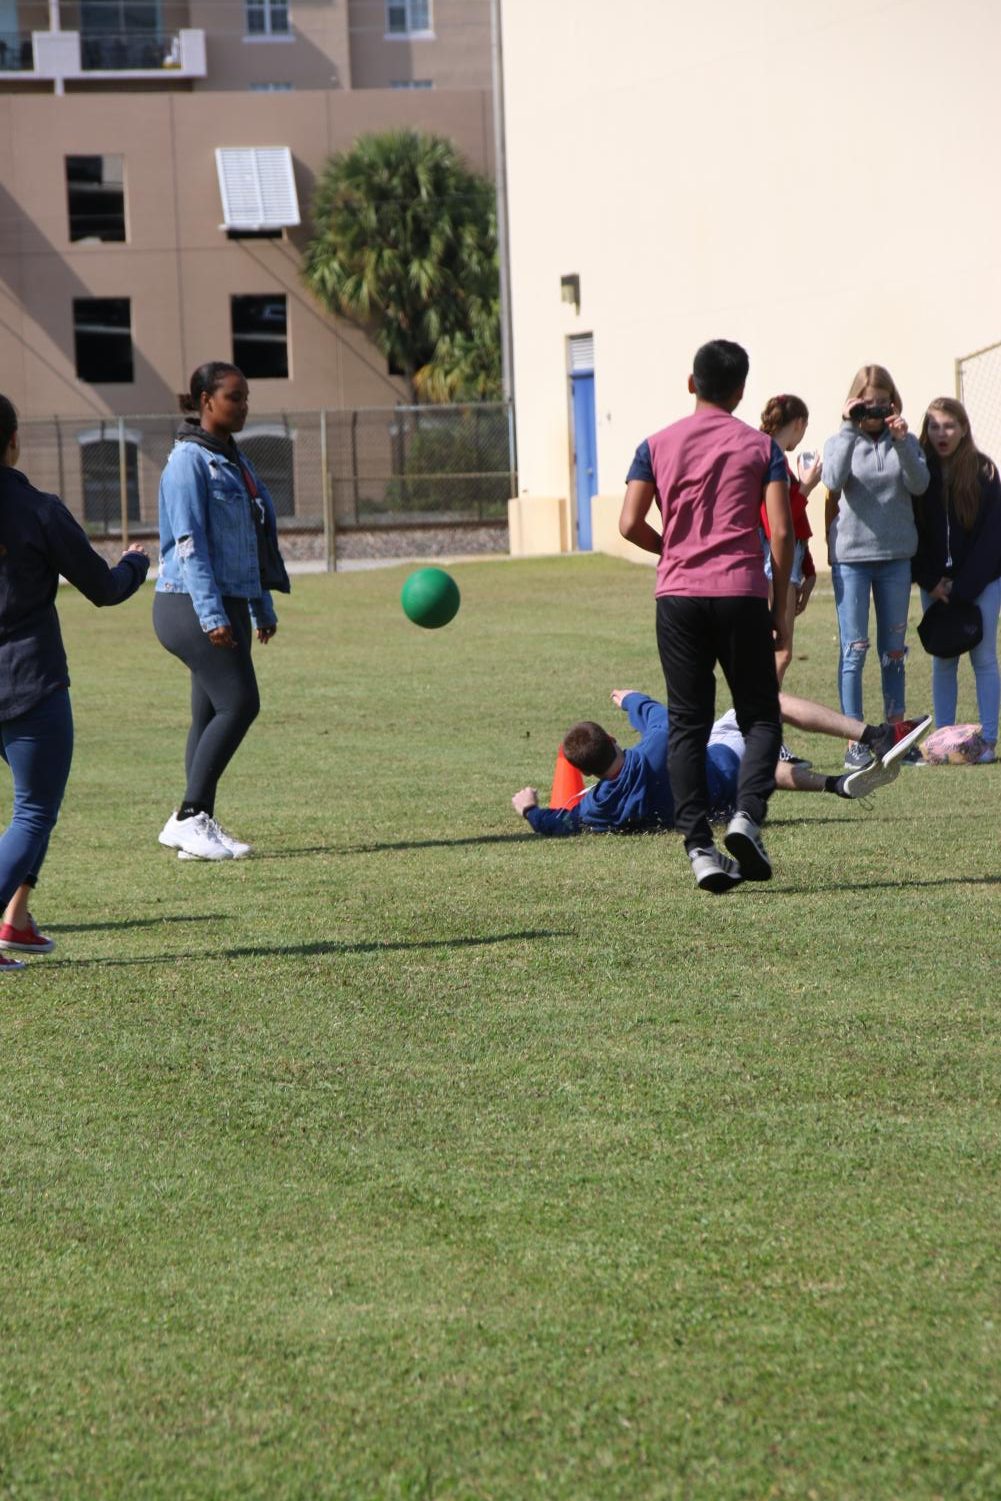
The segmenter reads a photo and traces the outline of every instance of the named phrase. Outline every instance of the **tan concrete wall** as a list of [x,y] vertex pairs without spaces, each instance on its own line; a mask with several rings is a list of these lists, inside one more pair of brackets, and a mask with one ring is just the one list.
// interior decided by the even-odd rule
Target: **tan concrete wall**
[[348,7],[344,0],[291,0],[290,13],[291,36],[249,37],[246,29],[244,0],[190,0],[190,25],[206,30],[208,77],[194,85],[195,91],[244,90],[256,83],[291,83],[294,89],[313,90],[335,88],[347,89],[352,86],[348,29]]
[[[931,397],[952,391],[954,357],[1001,338],[1001,282],[997,270],[1001,201],[983,167],[1001,131],[996,61],[1001,52],[1001,7],[988,0],[957,0],[946,12],[933,0],[883,8],[862,0],[720,0],[712,6],[651,5],[648,0],[502,0],[503,11],[520,488],[533,496],[567,493],[570,482],[565,340],[570,333],[594,332],[599,492],[619,495],[637,441],[691,408],[685,382],[695,348],[708,337],[734,337],[749,349],[752,371],[740,415],[755,425],[766,397],[782,390],[801,393],[814,414],[806,445],[818,448],[835,429],[851,377],[863,361],[889,365],[914,424]],[[581,276],[581,312],[560,301],[560,276],[575,272]]]
[[389,88],[395,80],[431,80],[435,89],[472,88],[490,90],[491,82],[490,0],[431,0],[432,37],[412,39],[386,35],[386,0],[347,0],[350,19],[352,81],[355,88]]
[[[315,177],[329,153],[348,147],[359,133],[415,123],[455,139],[474,168],[492,170],[489,113],[476,91],[425,94],[341,91],[262,95],[183,95],[0,95],[0,360],[4,389],[25,417],[171,411],[194,366],[209,358],[231,358],[230,295],[282,291],[288,296],[290,379],[253,382],[252,403],[259,410],[390,405],[404,396],[403,383],[388,376],[384,360],[361,333],[323,314],[300,280],[301,256],[310,231],[306,225],[278,241],[229,241],[222,230],[214,151],[217,146],[289,145],[295,162],[301,208],[307,210]],[[64,159],[67,153],[121,153],[125,159],[128,244],[69,244]],[[85,296],[129,296],[132,300],[135,380],[133,385],[91,386],[75,378],[71,300]]]

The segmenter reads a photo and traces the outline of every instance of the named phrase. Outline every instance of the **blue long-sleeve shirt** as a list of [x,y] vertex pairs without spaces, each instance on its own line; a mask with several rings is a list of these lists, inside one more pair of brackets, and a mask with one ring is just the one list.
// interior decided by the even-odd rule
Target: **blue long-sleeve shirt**
[[19,717],[52,692],[69,684],[68,668],[56,606],[59,577],[63,576],[98,607],[118,604],[130,597],[144,581],[149,565],[146,556],[130,552],[112,567],[94,550],[82,528],[58,497],[36,490],[19,470],[0,466],[0,720]]
[[[536,807],[526,810],[525,817],[535,832],[550,836],[572,835],[584,830],[630,832],[674,827],[674,801],[667,766],[669,723],[667,707],[642,693],[629,693],[621,704],[633,728],[641,732],[640,742],[624,751],[624,764],[617,777],[601,779],[569,810]],[[729,745],[709,745],[706,760],[711,806],[718,817],[732,810],[740,758]]]

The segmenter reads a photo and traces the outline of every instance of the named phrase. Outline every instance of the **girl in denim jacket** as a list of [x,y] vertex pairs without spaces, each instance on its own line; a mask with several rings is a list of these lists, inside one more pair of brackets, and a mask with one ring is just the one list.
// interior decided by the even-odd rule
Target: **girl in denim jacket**
[[248,414],[248,385],[242,373],[234,365],[213,361],[195,370],[183,408],[191,413],[181,428],[162,475],[159,494],[160,568],[154,599],[153,626],[162,645],[185,664],[192,677],[192,718],[185,754],[186,787],[183,800],[159,834],[159,843],[178,850],[180,858],[219,860],[246,856],[251,848],[224,831],[215,818],[215,798],[219,780],[259,711],[260,701],[251,655],[252,636],[266,646],[278,628],[270,590],[289,591],[288,577],[278,551],[275,512],[271,497],[235,444],[234,435],[242,430]]

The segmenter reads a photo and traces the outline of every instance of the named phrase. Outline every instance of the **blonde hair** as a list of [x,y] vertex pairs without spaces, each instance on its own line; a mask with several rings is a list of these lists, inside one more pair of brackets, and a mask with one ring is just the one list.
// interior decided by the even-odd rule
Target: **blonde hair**
[[861,366],[853,380],[849,390],[847,400],[850,401],[860,396],[866,387],[879,388],[888,392],[898,415],[902,412],[902,400],[893,378],[885,367],[875,364]]

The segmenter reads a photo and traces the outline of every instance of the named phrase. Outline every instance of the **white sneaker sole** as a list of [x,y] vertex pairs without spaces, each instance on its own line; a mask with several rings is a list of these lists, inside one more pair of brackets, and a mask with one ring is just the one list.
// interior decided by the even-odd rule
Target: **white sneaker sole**
[[235,858],[230,851],[207,854],[200,854],[178,847],[178,856],[180,860],[216,863]]

